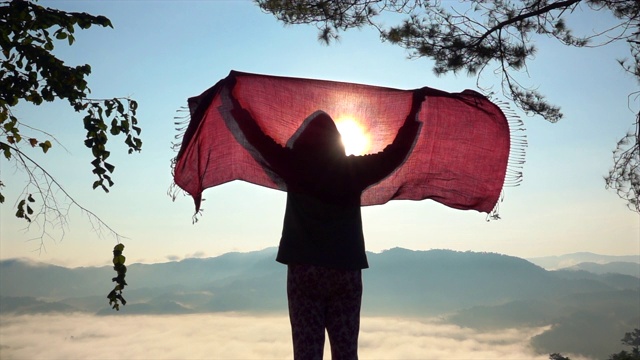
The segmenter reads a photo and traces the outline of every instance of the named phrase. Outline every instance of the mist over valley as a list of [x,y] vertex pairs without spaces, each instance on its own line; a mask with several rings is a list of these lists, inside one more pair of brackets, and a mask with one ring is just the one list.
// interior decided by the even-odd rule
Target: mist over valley
[[[512,331],[526,332],[530,338],[520,339],[532,354],[542,355],[557,352],[587,358],[600,359],[620,350],[620,337],[640,325],[640,260],[636,257],[608,257],[592,254],[576,254],[553,258],[524,259],[493,253],[461,252],[446,250],[417,251],[395,248],[379,253],[368,253],[370,268],[363,271],[364,289],[362,313],[364,330],[365,319],[387,319],[390,324],[405,319],[413,325],[427,323],[434,327],[447,326],[474,334],[495,334]],[[106,295],[114,287],[111,278],[116,275],[111,267],[68,268],[19,260],[0,261],[0,314],[4,328],[27,316],[97,317],[106,321],[143,316],[176,316],[180,319],[197,315],[216,316],[236,315],[280,318],[287,329],[286,267],[274,261],[276,248],[269,248],[261,251],[225,254],[214,258],[193,258],[165,263],[129,265],[126,279],[129,285],[123,293],[128,303],[117,312],[109,307]],[[0,352],[17,354],[3,336]],[[434,332],[426,331],[420,336],[431,339]],[[389,358],[410,358],[396,353]],[[412,334],[413,344],[422,337]],[[562,263],[571,265],[560,269]],[[541,266],[558,269],[550,271]]]

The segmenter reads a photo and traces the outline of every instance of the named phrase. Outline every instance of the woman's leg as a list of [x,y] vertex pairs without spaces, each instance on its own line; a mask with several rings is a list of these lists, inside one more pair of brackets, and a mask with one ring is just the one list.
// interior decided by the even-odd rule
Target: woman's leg
[[331,269],[331,293],[326,305],[325,316],[325,322],[331,346],[332,360],[353,360],[358,359],[358,340],[360,320],[360,314],[362,294],[362,279],[360,270],[335,270]]
[[292,333],[294,353],[294,360],[317,360],[322,359],[323,355],[325,338],[324,307],[322,300],[318,295],[318,290],[321,288],[317,281],[319,277],[317,268],[305,265],[288,265],[287,288],[289,315],[292,329]]

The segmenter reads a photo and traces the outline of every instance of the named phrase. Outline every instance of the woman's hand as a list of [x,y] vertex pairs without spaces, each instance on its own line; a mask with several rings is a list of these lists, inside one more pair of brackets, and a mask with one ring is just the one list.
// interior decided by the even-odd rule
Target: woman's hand
[[418,89],[413,91],[412,102],[412,106],[410,114],[412,114],[409,116],[414,116],[418,113],[421,108],[422,103],[424,100],[426,95],[423,89]]

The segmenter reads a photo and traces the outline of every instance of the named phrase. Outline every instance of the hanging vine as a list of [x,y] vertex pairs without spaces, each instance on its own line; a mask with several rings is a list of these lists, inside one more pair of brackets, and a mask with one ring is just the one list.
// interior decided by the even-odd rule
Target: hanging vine
[[109,293],[107,297],[109,300],[109,305],[111,305],[113,309],[119,311],[120,303],[124,306],[126,304],[126,300],[122,297],[122,292],[125,286],[128,285],[125,280],[125,277],[127,269],[124,264],[126,259],[122,253],[124,249],[124,244],[120,243],[115,246],[113,252],[114,257],[113,258],[114,269],[117,273],[116,277],[112,278],[112,282],[116,282],[116,285],[113,290]]

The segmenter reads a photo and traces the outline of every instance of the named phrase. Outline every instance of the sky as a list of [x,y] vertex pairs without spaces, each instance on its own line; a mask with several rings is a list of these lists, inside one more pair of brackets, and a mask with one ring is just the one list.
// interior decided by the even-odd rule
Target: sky
[[[166,193],[172,181],[169,161],[176,155],[170,147],[176,134],[174,117],[189,97],[198,95],[234,70],[273,75],[333,80],[404,89],[427,86],[453,92],[476,88],[476,78],[462,75],[433,76],[429,59],[408,59],[405,49],[380,41],[377,32],[366,28],[344,32],[340,41],[328,47],[318,42],[314,26],[284,26],[249,1],[40,1],[41,5],[108,16],[115,29],[94,28],[76,33],[76,42],[71,48],[61,41],[54,51],[70,65],[90,64],[93,72],[88,79],[93,98],[129,96],[137,100],[143,148],[140,154],[127,155],[121,138],[110,139],[115,185],[108,194],[90,188],[94,180],[89,149],[85,148],[81,114],[74,113],[64,101],[37,106],[19,106],[14,112],[23,122],[55,135],[57,142],[47,155],[33,154],[81,205],[86,207],[122,236],[128,263],[152,263],[194,257],[210,257],[233,251],[252,251],[277,246],[284,212],[285,193],[235,181],[204,191],[203,216],[192,225],[193,201],[181,195],[174,202]],[[640,254],[640,219],[613,191],[605,189],[603,178],[611,167],[614,144],[631,128],[640,100],[628,97],[639,85],[614,61],[629,55],[624,43],[598,48],[570,49],[549,38],[536,37],[538,52],[520,79],[546,95],[551,102],[561,106],[565,117],[555,124],[519,113],[525,123],[528,145],[522,185],[506,188],[500,208],[501,220],[486,222],[486,214],[451,209],[432,201],[393,201],[385,205],[362,208],[367,251],[378,252],[395,247],[419,250],[444,249],[501,253],[525,258],[581,252],[615,255]],[[0,165],[6,203],[0,206],[0,259],[21,257],[67,266],[108,266],[116,239],[106,231],[94,231],[95,223],[74,207],[70,207],[67,227],[47,228],[45,237],[36,223],[25,229],[25,221],[14,218],[15,203],[27,178],[4,159]],[[602,14],[586,15],[569,24],[588,32],[597,31],[593,24],[608,25]],[[499,84],[491,70],[481,77],[485,85]]]

